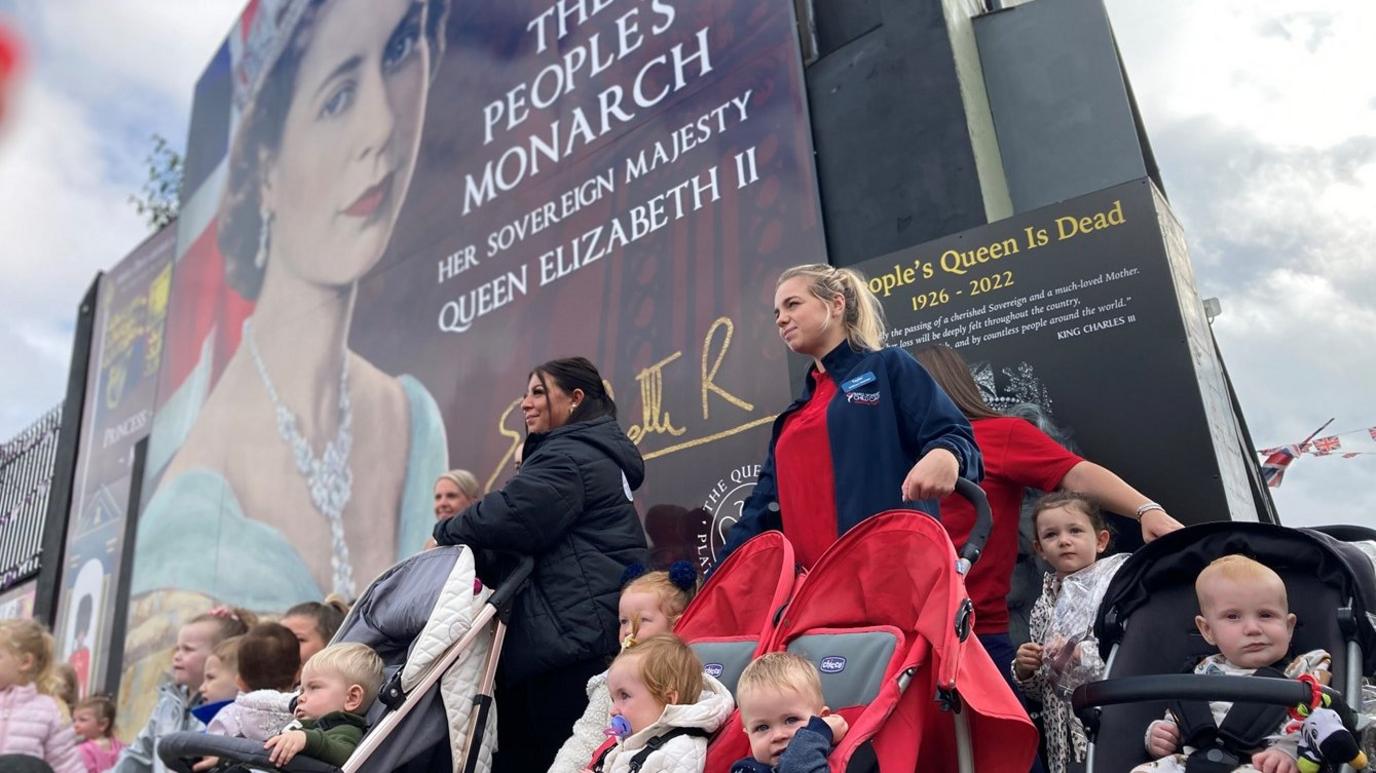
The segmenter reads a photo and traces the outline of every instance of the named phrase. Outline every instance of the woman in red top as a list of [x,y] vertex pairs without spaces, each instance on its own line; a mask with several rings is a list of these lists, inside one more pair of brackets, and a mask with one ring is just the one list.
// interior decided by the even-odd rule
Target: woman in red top
[[[1143,539],[1147,542],[1183,526],[1158,504],[1148,499],[1110,470],[1067,451],[1026,419],[1000,415],[986,404],[963,358],[953,349],[944,345],[929,345],[915,352],[915,356],[971,422],[984,462],[984,476],[981,485],[988,497],[994,522],[983,554],[965,581],[976,612],[975,632],[1006,678],[1016,650],[1009,639],[1009,614],[1006,600],[1017,555],[1021,507],[1025,487],[1048,491],[1063,489],[1085,494],[1107,510],[1140,520]],[[964,544],[974,523],[974,511],[964,499],[952,496],[941,501],[942,522],[956,545]]]
[[901,507],[937,514],[939,498],[952,492],[958,476],[979,481],[981,463],[969,422],[910,354],[898,347],[885,347],[882,308],[860,275],[850,269],[806,264],[784,271],[776,287],[774,313],[780,336],[791,351],[813,359],[800,397],[776,419],[770,446],[755,487],[728,539],[722,557],[756,534],[773,528],[783,531],[792,542],[799,562],[808,568],[846,531],[876,513]]

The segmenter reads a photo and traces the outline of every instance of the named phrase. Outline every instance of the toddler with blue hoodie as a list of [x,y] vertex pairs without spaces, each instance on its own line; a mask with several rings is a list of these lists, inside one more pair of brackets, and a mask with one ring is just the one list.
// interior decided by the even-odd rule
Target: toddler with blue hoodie
[[123,750],[113,773],[166,773],[166,768],[156,753],[157,743],[166,734],[182,731],[201,730],[205,726],[190,713],[200,703],[200,695],[193,693],[204,681],[205,662],[218,644],[228,638],[244,634],[256,618],[246,610],[218,607],[194,618],[179,629],[172,660],[172,681],[159,688],[157,703],[145,726],[130,745]]
[[777,652],[764,655],[747,666],[739,680],[736,693],[743,724],[753,755],[733,763],[730,773],[825,773],[829,770],[828,756],[833,746],[841,741],[848,730],[848,723],[840,715],[831,714],[824,704],[819,673],[810,661],[793,653]]

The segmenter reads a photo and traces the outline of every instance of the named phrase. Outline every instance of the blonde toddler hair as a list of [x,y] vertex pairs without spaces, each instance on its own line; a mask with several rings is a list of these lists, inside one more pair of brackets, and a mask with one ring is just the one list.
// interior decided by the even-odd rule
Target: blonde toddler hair
[[677,636],[668,632],[652,636],[623,651],[613,662],[621,662],[632,658],[636,659],[641,680],[654,698],[664,704],[695,704],[704,689],[703,668],[701,663],[688,645]]
[[213,644],[217,644],[228,638],[245,635],[250,628],[258,622],[257,616],[248,610],[236,607],[218,606],[193,618],[183,625],[185,626],[207,623],[212,625],[215,630]]
[[882,305],[860,273],[852,269],[835,267],[823,264],[805,264],[786,269],[780,276],[777,285],[796,277],[806,277],[810,293],[829,305],[838,294],[844,298],[842,318],[850,345],[858,351],[876,351],[882,348],[886,332],[886,324]]
[[[679,576],[677,584],[670,571],[658,570],[644,573],[629,581],[622,589],[621,593],[642,592],[652,593],[658,598],[660,609],[664,613],[671,628],[675,625],[690,602],[696,590],[696,577],[694,573],[692,580]],[[636,645],[640,622],[638,614],[631,622],[631,634],[622,645],[623,648]],[[671,570],[677,574],[685,571],[677,566]],[[691,567],[687,571],[692,572]]]
[[213,648],[211,654],[217,658],[222,666],[237,673],[238,669],[238,654],[239,646],[243,640],[243,636],[234,636],[222,641]]
[[363,709],[367,708],[376,697],[382,685],[383,677],[383,663],[379,655],[371,648],[363,644],[350,642],[329,645],[312,656],[303,667],[303,672],[326,673],[337,675],[350,685],[357,684],[364,689]]
[[1274,570],[1251,558],[1240,554],[1229,554],[1214,560],[1200,572],[1195,582],[1196,594],[1202,611],[1207,590],[1216,579],[1225,579],[1240,583],[1272,585],[1279,592],[1283,607],[1288,611],[1288,598],[1284,581]]
[[44,625],[33,620],[25,619],[0,620],[0,644],[16,656],[30,655],[33,659],[32,666],[20,675],[34,683],[39,692],[54,698],[62,710],[70,710],[63,697],[65,686],[64,680],[57,672],[54,661],[54,638]]
[[824,700],[819,673],[815,665],[809,660],[791,652],[770,652],[753,661],[744,669],[737,683],[737,696],[740,701],[748,700],[750,696],[761,690],[783,691],[790,690],[806,698],[820,711],[824,704]]

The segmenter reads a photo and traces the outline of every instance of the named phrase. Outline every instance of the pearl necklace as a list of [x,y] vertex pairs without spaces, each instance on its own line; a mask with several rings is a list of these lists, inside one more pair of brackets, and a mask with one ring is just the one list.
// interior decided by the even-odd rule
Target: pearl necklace
[[351,497],[352,474],[349,464],[352,442],[352,415],[347,378],[348,352],[344,352],[341,368],[338,405],[339,417],[336,437],[326,445],[319,458],[314,456],[309,441],[299,432],[297,416],[281,402],[261,357],[252,333],[251,318],[243,322],[243,336],[260,377],[274,406],[278,433],[291,451],[298,471],[305,479],[313,506],[327,519],[331,534],[332,551],[331,560],[333,592],[352,599],[355,589],[352,568],[342,520],[343,512]]

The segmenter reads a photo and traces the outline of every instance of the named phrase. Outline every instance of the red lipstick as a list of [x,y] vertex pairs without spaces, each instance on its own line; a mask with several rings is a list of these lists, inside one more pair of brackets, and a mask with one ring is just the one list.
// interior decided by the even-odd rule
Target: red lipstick
[[389,174],[379,182],[365,191],[343,212],[350,216],[365,218],[370,217],[376,212],[389,193],[393,175]]

